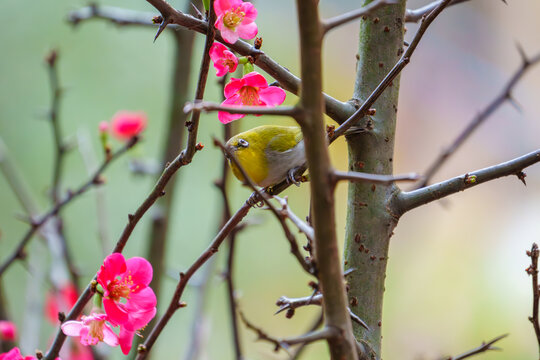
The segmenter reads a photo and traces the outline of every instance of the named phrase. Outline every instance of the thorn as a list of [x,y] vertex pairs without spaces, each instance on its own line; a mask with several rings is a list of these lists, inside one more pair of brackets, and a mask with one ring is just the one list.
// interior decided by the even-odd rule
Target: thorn
[[196,15],[199,19],[203,20],[204,18],[203,14],[200,11],[196,6],[194,3],[191,3],[192,8],[193,8],[196,13]]
[[526,186],[526,182],[525,180],[526,174],[524,172],[520,171],[521,172],[516,173],[516,177],[517,176],[519,180],[521,180],[524,185]]
[[521,58],[522,62],[522,67],[526,67],[530,65],[530,61],[524,51],[520,43],[516,42],[516,47]]
[[170,20],[168,19],[163,19],[163,20],[159,26],[158,30],[154,38],[153,42],[155,43],[155,42],[162,32],[170,22]]
[[520,113],[523,113],[523,109],[522,107],[512,95],[513,94],[509,93],[507,95],[507,99],[512,106]]

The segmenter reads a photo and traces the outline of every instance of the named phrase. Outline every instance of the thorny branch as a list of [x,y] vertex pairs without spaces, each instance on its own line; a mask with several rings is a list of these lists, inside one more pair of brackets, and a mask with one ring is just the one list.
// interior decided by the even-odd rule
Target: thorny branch
[[512,101],[512,90],[527,71],[532,67],[540,62],[540,53],[529,60],[520,48],[518,49],[522,57],[522,62],[520,67],[513,75],[503,89],[484,110],[479,113],[471,120],[467,126],[454,141],[451,145],[442,151],[440,155],[436,158],[425,173],[422,182],[415,187],[416,189],[421,188],[427,185],[434,175],[448,159],[469,137],[480,125],[484,122],[502,105],[508,101]]
[[225,111],[234,114],[241,114],[268,115],[289,116],[294,118],[298,118],[301,112],[301,109],[295,106],[264,107],[260,106],[224,106],[216,103],[199,101],[200,102],[189,102],[184,106],[183,110],[186,114],[195,110],[208,112],[213,111]]
[[[424,6],[420,8],[412,10],[413,9],[407,9],[405,15],[405,22],[417,22],[421,20],[425,16],[431,12],[434,9],[441,4],[442,0],[436,0],[431,3]],[[468,0],[453,0],[447,5],[449,6],[458,4],[463,2],[470,1]]]
[[321,21],[322,23],[323,32],[326,33],[333,29],[337,27],[364,16],[370,16],[373,12],[381,7],[397,3],[397,0],[375,0],[364,6],[358,9]]
[[247,320],[244,314],[240,311],[240,316],[246,327],[253,331],[257,334],[258,338],[257,340],[261,340],[269,342],[274,345],[274,351],[281,349],[285,350],[290,355],[288,347],[299,344],[308,344],[320,340],[325,340],[341,336],[339,329],[332,327],[326,327],[320,330],[316,330],[293,338],[279,339],[273,337],[269,335],[264,331]]
[[412,181],[418,180],[420,177],[418,174],[412,173],[400,175],[387,175],[373,174],[360,172],[356,172],[352,171],[346,172],[335,170],[332,175],[335,182],[341,180],[345,180],[353,182],[361,182],[376,183],[385,185],[389,185],[395,182]]
[[73,200],[84,193],[92,187],[92,186],[101,184],[102,180],[101,175],[108,166],[116,159],[136,144],[139,138],[135,137],[130,140],[121,148],[110,156],[106,158],[102,164],[87,181],[76,190],[68,193],[65,198],[61,200],[42,216],[32,222],[30,228],[19,242],[18,246],[13,252],[0,266],[0,277],[4,272],[12,263],[18,259],[23,259],[25,256],[24,249],[37,230],[51,218],[55,216],[68,204]]
[[533,307],[532,312],[532,316],[528,319],[533,325],[539,348],[540,353],[540,334],[539,311],[540,293],[540,289],[538,283],[538,260],[540,253],[537,243],[533,243],[531,250],[527,251],[527,255],[531,258],[531,265],[526,270],[527,274],[532,276]]
[[498,350],[500,349],[492,346],[492,345],[502,339],[508,336],[508,334],[504,334],[493,339],[488,342],[484,342],[479,346],[475,348],[457,356],[453,357],[446,358],[443,360],[462,360],[473,356],[487,351],[494,350]]
[[526,175],[522,172],[523,169],[540,161],[540,149],[539,149],[515,159],[496,165],[455,177],[451,179],[415,190],[396,194],[394,199],[397,212],[401,214],[417,207],[478,185],[498,178],[510,175],[515,175],[523,182]]

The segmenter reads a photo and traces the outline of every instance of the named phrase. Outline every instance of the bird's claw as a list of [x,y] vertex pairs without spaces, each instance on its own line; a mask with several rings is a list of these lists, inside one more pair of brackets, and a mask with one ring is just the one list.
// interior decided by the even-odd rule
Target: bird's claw
[[289,170],[287,175],[287,179],[286,179],[288,184],[293,184],[297,186],[298,188],[300,185],[300,181],[297,181],[295,178],[295,174],[299,167],[296,167]]

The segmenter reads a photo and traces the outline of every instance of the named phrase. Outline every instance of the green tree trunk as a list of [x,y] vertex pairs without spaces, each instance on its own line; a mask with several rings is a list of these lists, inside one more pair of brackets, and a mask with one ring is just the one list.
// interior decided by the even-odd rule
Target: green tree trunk
[[[397,191],[396,186],[383,186],[364,183],[349,183],[345,251],[345,269],[356,269],[348,277],[349,290],[348,294],[351,310],[361,317],[370,327],[370,332],[354,323],[354,332],[357,339],[370,347],[376,358],[381,358],[381,334],[384,285],[389,243],[390,238],[397,223],[398,217],[391,213],[387,205],[393,191]],[[361,104],[370,94],[399,59],[403,52],[403,45],[405,1],[401,0],[398,4],[386,6],[376,11],[373,16],[361,20],[356,82],[354,92],[354,100]],[[376,114],[366,118],[347,132],[346,137],[349,155],[349,170],[381,174],[392,174],[395,131],[399,89],[399,77],[393,83],[374,104]]]

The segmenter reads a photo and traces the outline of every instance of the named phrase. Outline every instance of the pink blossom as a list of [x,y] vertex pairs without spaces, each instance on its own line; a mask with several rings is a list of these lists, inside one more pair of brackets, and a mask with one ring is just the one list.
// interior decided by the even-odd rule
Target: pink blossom
[[73,307],[76,302],[78,298],[77,291],[75,287],[72,283],[67,283],[61,288],[57,291],[52,291],[47,293],[45,303],[45,314],[47,319],[53,324],[57,324],[58,320],[58,314],[60,311],[65,312],[69,311]]
[[225,75],[228,72],[233,73],[236,69],[238,64],[238,60],[236,56],[223,45],[221,43],[215,42],[210,49],[209,54],[212,61],[217,72],[216,75],[221,76]]
[[93,313],[88,316],[82,316],[81,321],[67,321],[62,324],[61,328],[64,334],[70,336],[79,336],[81,344],[86,346],[91,345],[95,345],[100,342],[104,342],[111,346],[118,346],[119,344],[118,336],[114,333],[109,325],[104,322],[108,320],[106,314],[101,314]]
[[140,112],[118,111],[113,117],[111,121],[111,128],[113,135],[122,140],[127,140],[133,137],[138,135],[145,129],[147,122],[147,118],[145,112]]
[[16,325],[12,322],[10,321],[0,321],[0,340],[10,341],[14,341],[16,339],[17,331]]
[[240,0],[215,0],[214,4],[214,8],[217,18],[214,26],[221,31],[221,34],[224,40],[229,43],[235,43],[239,38],[248,39],[252,39],[257,35],[258,29],[254,21],[257,15],[257,10],[251,3]]
[[[263,76],[256,72],[250,72],[242,77],[241,79],[231,78],[231,80],[225,87],[224,92],[226,99],[221,105],[234,106],[239,106],[243,105],[252,106],[263,106],[272,107],[282,104],[285,99],[286,95],[284,90],[278,87],[268,85],[266,80]],[[232,114],[221,111],[217,113],[219,121],[225,124],[241,118],[245,116],[244,114]]]
[[146,259],[139,257],[134,257],[126,260],[122,254],[115,253],[110,255],[106,258],[97,275],[97,281],[104,288],[103,305],[106,312],[112,325],[120,325],[131,331],[135,331],[140,328],[144,327],[155,315],[157,301],[154,292],[148,286],[152,279],[153,273],[152,266]]
[[[0,354],[0,360],[36,360],[36,358],[32,356],[29,356],[23,357],[18,347],[14,347],[14,348],[9,351],[10,352]],[[61,360],[58,357],[57,360]]]

